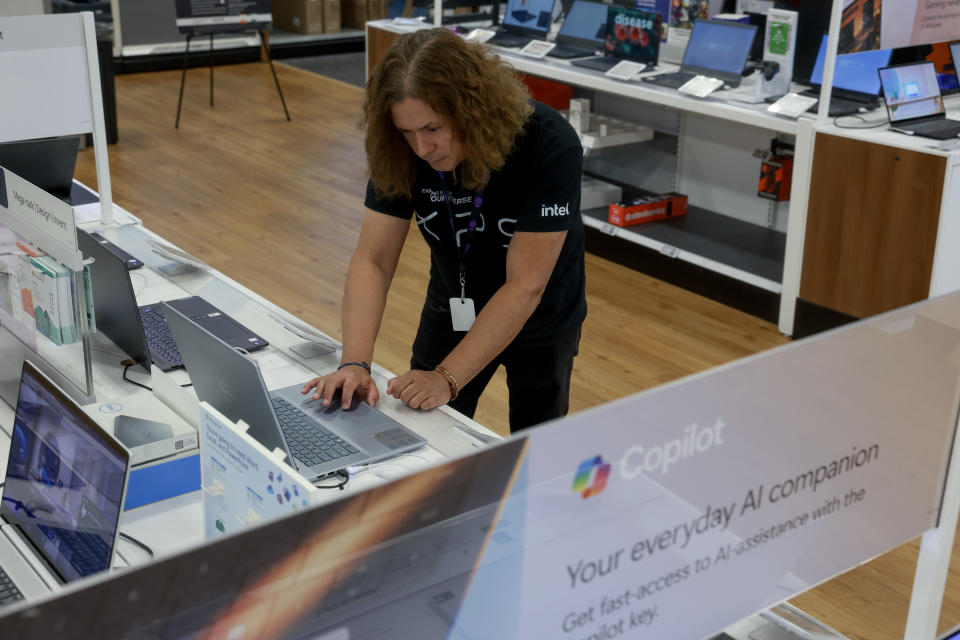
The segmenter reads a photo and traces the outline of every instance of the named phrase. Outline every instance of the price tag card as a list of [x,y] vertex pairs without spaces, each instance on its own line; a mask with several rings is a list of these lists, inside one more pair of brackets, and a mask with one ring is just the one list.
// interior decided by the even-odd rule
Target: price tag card
[[677,89],[679,92],[701,98],[705,97],[723,86],[723,81],[719,79],[698,75]]
[[628,81],[646,68],[646,64],[623,60],[604,73],[607,76],[619,80]]
[[556,43],[538,40],[532,40],[524,47],[520,51],[521,54],[535,58],[542,58],[548,54],[556,45]]
[[470,31],[465,37],[466,40],[474,41],[482,43],[486,42],[494,36],[496,32],[492,30],[477,28]]
[[774,103],[767,107],[767,111],[775,114],[794,118],[798,117],[819,101],[814,97],[805,96],[795,93],[791,93],[784,96]]

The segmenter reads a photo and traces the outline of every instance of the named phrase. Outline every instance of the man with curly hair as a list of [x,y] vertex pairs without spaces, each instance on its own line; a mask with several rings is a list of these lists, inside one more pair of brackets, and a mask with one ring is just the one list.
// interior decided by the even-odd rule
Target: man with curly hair
[[364,203],[368,209],[349,268],[343,302],[343,345],[341,366],[335,372],[310,381],[303,390],[328,405],[338,390],[347,408],[354,394],[374,405],[380,394],[368,371],[388,292],[413,216],[431,251],[430,280],[412,355],[410,371],[390,380],[385,391],[414,408],[429,409],[446,404],[471,417],[483,390],[499,365],[506,366],[512,432],[567,414],[571,373],[585,314],[584,235],[580,209],[582,146],[575,132],[554,109],[532,100],[513,70],[479,44],[468,42],[445,29],[427,29],[400,36],[371,75],[363,108],[370,178]]

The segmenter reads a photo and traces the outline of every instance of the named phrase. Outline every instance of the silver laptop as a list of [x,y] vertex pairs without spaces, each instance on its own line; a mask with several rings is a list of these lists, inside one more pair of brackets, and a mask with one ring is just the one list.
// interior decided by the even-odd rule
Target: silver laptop
[[300,393],[303,383],[268,392],[256,361],[216,337],[166,303],[160,305],[182,354],[183,360],[199,399],[207,402],[232,421],[242,420],[249,425],[249,433],[269,450],[279,448],[287,454],[289,463],[310,481],[348,467],[366,464],[416,449],[426,444],[425,440],[402,425],[364,402],[357,400],[345,411],[337,401],[327,407]]
[[936,139],[945,139],[957,137],[960,133],[960,122],[947,118],[934,64],[928,61],[917,63],[887,67],[878,70],[885,103],[887,107],[891,130]]
[[56,590],[60,585],[109,569],[114,554],[129,467],[129,452],[80,409],[68,396],[29,362],[24,361],[0,511],[0,607]]

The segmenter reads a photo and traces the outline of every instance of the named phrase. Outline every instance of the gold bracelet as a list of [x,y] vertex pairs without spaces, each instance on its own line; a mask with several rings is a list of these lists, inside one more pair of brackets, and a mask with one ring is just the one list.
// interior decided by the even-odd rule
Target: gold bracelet
[[444,377],[448,385],[451,396],[448,402],[452,402],[458,395],[458,385],[456,380],[450,372],[444,367],[438,364],[434,369]]

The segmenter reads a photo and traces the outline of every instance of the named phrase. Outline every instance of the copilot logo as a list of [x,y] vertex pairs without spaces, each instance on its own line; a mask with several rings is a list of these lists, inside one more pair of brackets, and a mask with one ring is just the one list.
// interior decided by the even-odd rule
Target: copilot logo
[[573,481],[572,490],[581,494],[584,499],[597,495],[603,491],[606,485],[611,468],[610,464],[603,462],[602,456],[599,455],[592,458],[588,458],[580,464]]

